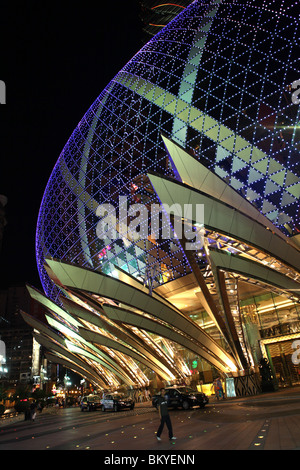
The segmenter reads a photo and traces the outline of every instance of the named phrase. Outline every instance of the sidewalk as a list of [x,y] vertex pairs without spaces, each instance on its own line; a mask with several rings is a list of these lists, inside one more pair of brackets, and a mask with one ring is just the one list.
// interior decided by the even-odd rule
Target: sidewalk
[[[161,443],[158,449],[156,439],[153,442],[153,425],[145,428],[144,423],[157,422],[157,413],[151,402],[136,403],[135,407],[136,413],[115,413],[111,415],[100,413],[97,418],[105,416],[103,423],[99,420],[96,427],[96,435],[105,425],[105,432],[109,434],[109,441],[98,440],[93,443],[94,449],[117,450],[146,449],[168,450],[292,450],[300,450],[300,385],[254,396],[217,400],[211,396],[208,405],[202,410],[196,408],[188,411],[180,410],[170,410],[176,431],[178,439],[174,445],[170,445],[169,441]],[[58,415],[64,420],[65,411],[66,424],[75,415],[78,408],[72,413],[70,408],[62,409],[52,407],[43,409],[42,415],[52,413]],[[5,421],[0,419],[0,428],[24,420],[24,413]],[[129,440],[123,441],[119,430],[125,426],[127,431]],[[135,439],[136,433],[140,432],[139,439]],[[90,424],[93,430],[93,419]],[[111,439],[116,443],[110,444]],[[130,431],[133,436],[130,440]]]
[[[0,418],[0,428],[4,427],[4,426],[16,423],[21,421],[25,421],[25,415],[22,411],[22,413],[19,413],[14,416],[5,418],[3,417]],[[147,402],[135,403],[135,408],[139,409],[139,410],[144,408],[148,409],[151,408],[155,409],[152,406],[152,402],[151,400]],[[45,407],[42,412],[44,414],[57,413],[61,411],[65,408],[57,408],[54,406],[50,406],[52,407]]]
[[[266,404],[274,400],[281,402],[285,400],[300,402],[300,386],[294,386],[294,387],[282,389],[274,392],[269,392],[257,395],[242,397],[227,398],[224,400],[218,400],[212,395],[209,400],[209,405],[231,404],[238,403],[242,404],[247,403],[257,404],[256,402],[260,403],[262,402]],[[9,424],[25,420],[24,413],[20,413],[15,416],[6,418],[0,417],[0,428]],[[152,400],[146,402],[139,402],[135,403],[135,408],[141,409],[146,408],[155,410],[152,404]],[[54,407],[48,407],[43,409],[42,413],[56,413],[63,408],[56,409],[58,408]]]
[[[3,415],[0,419],[0,428],[4,427],[7,425],[9,425],[23,421],[25,421],[25,413],[23,412],[19,413],[16,413],[16,415],[11,417],[8,417],[4,418]],[[48,414],[58,412],[58,409],[53,406],[49,407],[45,407],[42,412],[44,414]]]

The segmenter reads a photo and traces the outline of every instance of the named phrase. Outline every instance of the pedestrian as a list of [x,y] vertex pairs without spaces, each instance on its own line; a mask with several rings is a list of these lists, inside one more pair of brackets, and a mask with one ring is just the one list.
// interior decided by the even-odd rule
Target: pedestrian
[[166,424],[169,432],[169,439],[172,440],[177,439],[173,435],[172,425],[168,410],[168,397],[165,393],[165,388],[161,388],[160,391],[160,395],[158,398],[157,404],[159,413],[160,421],[160,425],[157,432],[157,441],[161,441],[160,437],[164,427],[164,424]]
[[30,413],[31,421],[35,422],[34,421],[36,416],[36,403],[34,400],[30,405]]
[[225,396],[222,383],[220,378],[218,378],[216,382],[218,389],[220,399],[222,397],[224,400],[225,398]]
[[214,394],[215,392],[215,397],[218,401],[219,399],[219,388],[217,384],[217,380],[214,380],[213,384]]

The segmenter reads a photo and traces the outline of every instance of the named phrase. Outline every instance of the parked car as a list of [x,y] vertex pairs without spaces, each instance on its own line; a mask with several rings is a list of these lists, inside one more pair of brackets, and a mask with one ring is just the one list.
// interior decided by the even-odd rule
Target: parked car
[[94,395],[87,395],[89,396],[84,396],[81,401],[80,406],[81,411],[87,410],[88,411],[93,411],[99,409],[101,409],[101,400],[100,396]]
[[[170,387],[165,389],[168,397],[168,406],[175,408],[181,407],[186,410],[195,406],[199,406],[200,408],[204,408],[209,402],[209,398],[203,393],[194,390],[188,387],[184,386],[180,386],[176,387]],[[153,406],[157,408],[157,399],[161,395],[157,394],[153,396],[152,401]]]
[[102,411],[111,410],[115,411],[119,411],[126,408],[133,409],[135,404],[134,400],[122,394],[116,394],[112,393],[114,394],[107,394],[102,400]]

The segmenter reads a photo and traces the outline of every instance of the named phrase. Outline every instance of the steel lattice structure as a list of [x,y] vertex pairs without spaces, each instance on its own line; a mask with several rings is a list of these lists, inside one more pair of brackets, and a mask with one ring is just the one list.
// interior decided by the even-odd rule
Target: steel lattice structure
[[[298,34],[298,2],[249,1],[243,2],[197,1],[187,8],[139,51],[112,80],[92,105],[74,131],[63,150],[49,179],[42,202],[37,225],[36,248],[38,267],[45,292],[53,298],[56,294],[43,267],[45,257],[50,256],[108,272],[112,270],[114,264],[131,273],[145,277],[148,247],[125,246],[120,242],[108,252],[95,235],[95,229],[98,219],[94,213],[99,203],[115,201],[119,194],[126,194],[134,200],[151,201],[146,174],[149,170],[164,174],[173,174],[161,136],[165,135],[194,154],[206,166],[220,176],[286,233],[288,229],[295,234],[299,222],[298,201],[300,186],[299,172],[298,107],[292,101],[292,83],[299,78],[297,38]],[[187,274],[189,267],[180,248],[171,252],[175,261],[170,268],[172,278]],[[169,248],[165,245],[163,249],[168,256]]]

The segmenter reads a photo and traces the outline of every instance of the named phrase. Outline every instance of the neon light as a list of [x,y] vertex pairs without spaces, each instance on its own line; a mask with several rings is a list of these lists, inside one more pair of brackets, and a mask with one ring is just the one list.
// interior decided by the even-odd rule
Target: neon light
[[164,27],[167,25],[163,25],[157,24],[149,23],[150,26],[160,27]]
[[172,3],[165,3],[163,4],[162,4],[155,6],[151,8],[153,10],[157,8],[159,8],[165,6],[174,6],[184,9],[185,7],[181,5]]

